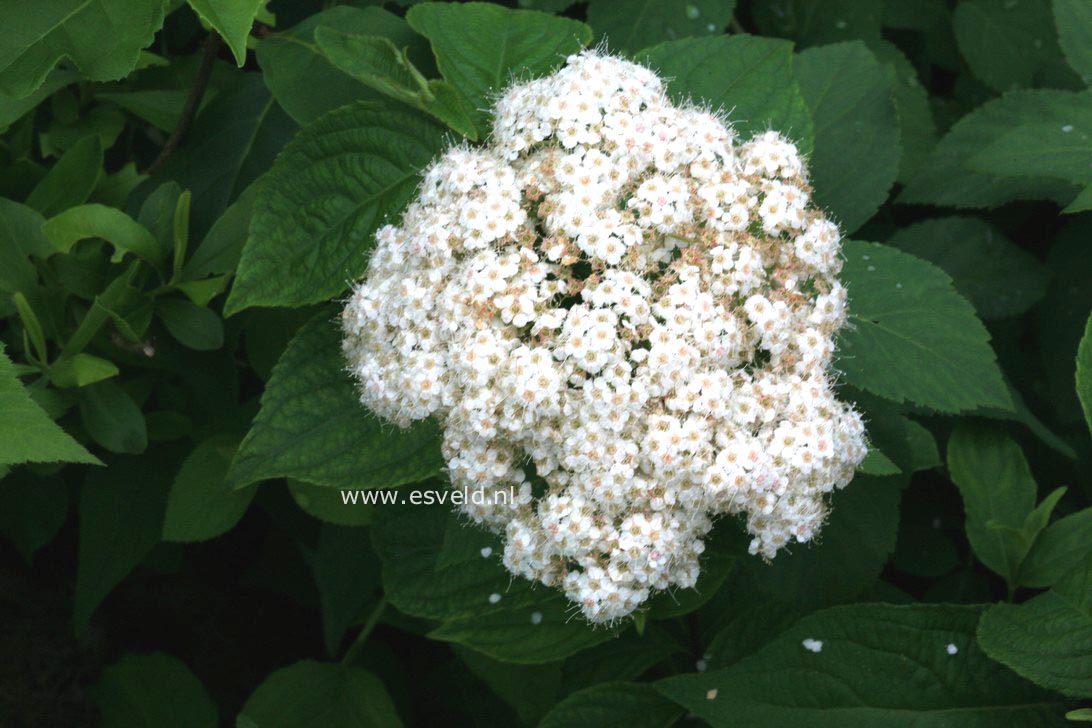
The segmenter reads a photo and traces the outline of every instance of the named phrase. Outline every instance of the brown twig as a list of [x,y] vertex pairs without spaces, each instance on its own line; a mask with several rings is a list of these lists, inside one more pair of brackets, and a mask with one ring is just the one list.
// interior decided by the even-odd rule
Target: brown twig
[[219,34],[211,30],[203,45],[202,57],[200,65],[177,124],[156,158],[144,173],[150,175],[161,168],[177,149],[192,123],[208,85],[221,40]]

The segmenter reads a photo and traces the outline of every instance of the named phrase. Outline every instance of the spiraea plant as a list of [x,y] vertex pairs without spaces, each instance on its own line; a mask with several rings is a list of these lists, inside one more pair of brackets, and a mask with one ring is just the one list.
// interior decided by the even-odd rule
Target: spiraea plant
[[[811,204],[805,163],[792,143],[773,131],[742,141],[722,118],[694,105],[674,106],[652,70],[615,57],[585,51],[550,76],[510,87],[496,103],[492,132],[485,146],[452,148],[430,166],[400,225],[380,228],[366,281],[357,286],[343,314],[346,352],[368,409],[401,425],[436,415],[444,428],[444,453],[452,486],[468,492],[463,510],[475,521],[505,533],[504,565],[515,574],[563,589],[592,622],[611,622],[632,613],[654,591],[695,586],[705,538],[718,514],[745,514],[751,552],[771,559],[784,545],[812,540],[826,516],[826,495],[848,483],[866,451],[861,416],[834,396],[830,374],[835,334],[845,321],[846,290],[835,278],[841,267],[839,229]],[[529,469],[544,483],[537,494]]]

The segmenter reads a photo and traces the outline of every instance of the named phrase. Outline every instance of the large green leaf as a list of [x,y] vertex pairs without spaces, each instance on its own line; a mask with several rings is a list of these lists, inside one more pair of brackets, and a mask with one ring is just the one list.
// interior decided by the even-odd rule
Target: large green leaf
[[1088,163],[1092,155],[1092,90],[1075,94],[1064,102],[1064,106],[1072,110],[1065,122],[1060,123],[1054,119],[1056,112],[1050,109],[1039,119],[1028,119],[1008,130],[971,157],[968,162],[972,170],[998,176],[1026,176],[1064,179],[1082,185],[1092,181],[1092,164]]
[[1087,85],[1092,85],[1092,6],[1084,0],[1053,0],[1054,19],[1057,29],[1059,43],[1069,64],[1082,78]]
[[161,451],[152,456],[112,458],[105,469],[91,471],[82,486],[79,508],[79,541],[73,622],[76,633],[82,633],[99,604],[145,557],[160,540],[170,478],[177,460],[172,453]]
[[828,211],[846,234],[853,232],[871,217],[885,200],[898,174],[901,153],[899,122],[892,96],[895,74],[893,69],[880,63],[862,42],[850,42],[810,49],[799,54],[796,60],[796,72],[802,94],[814,121],[815,145],[809,165],[816,203]]
[[899,164],[898,182],[905,183],[913,175],[935,145],[938,138],[936,125],[933,117],[928,90],[922,84],[915,67],[897,46],[885,40],[873,40],[867,44],[870,49],[882,63],[891,65],[894,70],[893,98],[899,122],[902,151]]
[[1017,199],[1048,199],[1069,203],[1077,193],[1079,187],[1063,180],[1034,177],[1016,177],[983,173],[973,169],[969,161],[988,146],[1017,126],[1029,122],[1047,122],[1056,124],[1058,130],[1070,123],[1075,114],[1086,113],[1090,100],[1089,95],[1049,89],[1011,91],[1000,98],[990,100],[955,123],[910,180],[899,198],[899,202],[929,204],[967,208],[995,207]]
[[544,75],[562,63],[566,56],[577,51],[591,41],[591,29],[577,21],[533,11],[513,10],[489,3],[448,4],[443,3],[427,3],[410,8],[406,17],[411,27],[430,40],[441,75],[461,93],[482,136],[488,129],[490,115],[487,110],[495,98],[510,82]]
[[226,478],[228,469],[240,439],[234,435],[217,435],[198,444],[182,464],[171,486],[165,513],[162,536],[165,541],[182,542],[204,541],[215,538],[230,530],[244,515],[257,489],[229,490]]
[[229,479],[236,488],[265,479],[291,476],[321,486],[358,489],[392,487],[424,479],[440,472],[443,466],[437,427],[426,420],[404,431],[381,422],[359,404],[355,386],[345,369],[340,344],[340,328],[325,312],[304,326],[294,337],[274,369],[261,400],[261,408],[232,463]]
[[896,402],[909,401],[943,412],[958,412],[986,405],[1011,411],[1012,403],[991,349],[988,332],[974,314],[973,307],[953,289],[951,278],[932,264],[884,245],[846,240],[843,249],[846,260],[842,276],[849,293],[849,324],[840,336],[838,365],[849,383]]
[[48,218],[68,208],[85,202],[97,185],[102,175],[103,151],[100,139],[97,135],[89,135],[72,146],[37,184],[26,199],[26,204]]
[[246,60],[247,40],[256,15],[267,0],[188,0],[190,6],[202,19],[216,30],[228,44],[239,67],[243,66]]
[[674,724],[683,712],[679,706],[666,699],[653,687],[646,684],[619,682],[608,682],[575,692],[557,704],[539,723],[540,728],[648,728],[666,728]]
[[286,147],[267,176],[258,197],[235,283],[224,309],[228,315],[252,306],[298,306],[327,300],[345,290],[347,283],[363,274],[375,231],[384,221],[395,217],[412,197],[423,169],[442,147],[444,129],[421,114],[391,105],[362,102],[333,111],[306,128]]
[[966,515],[965,529],[974,553],[983,564],[1004,577],[1010,584],[1015,583],[1020,564],[1030,544],[1023,544],[1009,532],[990,525],[1020,529],[1029,513],[1035,508],[1037,487],[1020,447],[1007,436],[991,428],[960,424],[950,438],[947,450],[949,471],[962,496]]
[[27,96],[40,86],[57,63],[67,58],[88,78],[99,81],[117,80],[128,74],[137,64],[141,49],[150,44],[155,33],[162,24],[167,3],[162,0],[39,0],[35,2],[5,0],[0,6],[0,27],[5,28],[0,44],[0,90],[17,97]]
[[1040,588],[1054,585],[1066,574],[1092,553],[1092,508],[1085,509],[1059,519],[1045,528],[1038,536],[1020,567],[1019,580],[1021,585]]
[[1046,0],[1015,0],[1007,3],[994,0],[962,0],[955,9],[953,25],[960,51],[975,74],[984,82],[997,91],[1006,91],[1015,86],[1030,87],[1039,69],[1058,55],[1057,41]]
[[558,592],[510,575],[500,563],[502,547],[498,537],[462,520],[445,505],[415,505],[406,502],[379,508],[372,530],[375,550],[383,560],[382,580],[388,600],[401,611],[414,616],[442,621],[441,625],[430,633],[431,638],[459,643],[499,660],[520,663],[542,663],[559,659],[612,638],[611,630],[593,627],[572,616],[572,605]]
[[756,653],[723,670],[674,676],[655,684],[660,691],[714,726],[779,727],[804,724],[810,728],[917,728],[921,726],[958,726],[962,728],[994,728],[999,725],[1022,726],[1063,725],[1064,701],[1024,681],[990,659],[980,650],[974,635],[981,608],[973,606],[861,604],[835,607],[807,616]]
[[870,41],[879,38],[883,14],[891,11],[875,0],[825,0],[821,4],[810,0],[764,0],[753,4],[751,11],[755,23],[763,34],[775,35],[792,39],[802,47],[827,44],[856,39]]
[[1080,697],[1092,697],[1092,557],[1087,557],[1052,589],[1019,605],[999,604],[990,607],[982,616],[978,629],[978,638],[986,654],[1039,685]]
[[69,462],[101,464],[97,459],[49,418],[19,381],[13,364],[4,351],[4,346],[0,342],[0,465],[12,465],[27,462]]
[[726,112],[734,127],[745,139],[772,128],[794,140],[802,152],[810,154],[813,144],[812,120],[793,73],[792,44],[786,41],[742,35],[684,39],[662,43],[639,54],[636,59],[669,80],[668,92],[676,102],[696,101]]
[[162,653],[128,654],[103,670],[102,675],[94,689],[94,696],[101,712],[102,725],[132,728],[215,728],[219,723],[217,707],[201,682],[182,661],[175,657]]
[[1013,243],[991,225],[977,218],[963,217],[945,217],[928,220],[901,228],[886,243],[935,264],[952,277],[957,291],[969,299],[983,319],[1002,318],[1024,313],[1042,298],[1046,292],[1049,274],[1037,258]]
[[318,725],[327,728],[399,728],[402,724],[382,683],[370,672],[357,668],[304,660],[278,670],[268,676],[246,702],[236,722],[237,728],[311,728]]
[[588,22],[592,27],[598,40],[604,41],[612,52],[632,53],[660,42],[692,37],[700,37],[723,33],[731,18],[736,4],[735,0],[590,0],[588,11]]
[[320,28],[331,28],[346,33],[365,34],[387,38],[399,49],[405,48],[410,59],[425,74],[435,69],[427,40],[412,31],[403,19],[378,7],[361,8],[339,5],[312,15],[287,31],[269,36],[258,45],[257,57],[263,71],[263,80],[287,113],[300,124],[307,124],[333,109],[360,100],[379,100],[381,95],[330,64],[315,43],[315,31]]

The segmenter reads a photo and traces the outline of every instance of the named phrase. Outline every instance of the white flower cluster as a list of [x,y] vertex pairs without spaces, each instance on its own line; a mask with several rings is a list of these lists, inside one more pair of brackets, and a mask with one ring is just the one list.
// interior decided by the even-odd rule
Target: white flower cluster
[[722,119],[702,108],[672,105],[652,70],[590,51],[571,57],[555,75],[510,87],[496,103],[493,134],[488,146],[452,148],[432,165],[400,225],[381,228],[366,280],[357,286],[343,315],[346,353],[366,407],[401,426],[434,415],[444,427],[444,452],[453,486],[467,491],[465,514],[507,536],[503,563],[514,573],[563,589],[592,622],[609,622],[628,615],[657,590],[695,585],[705,538],[717,514],[745,514],[753,552],[771,559],[786,543],[813,539],[825,518],[827,493],[848,483],[867,450],[861,417],[834,397],[829,373],[835,332],[844,322],[846,294],[836,277],[841,265],[839,229],[811,206],[805,166],[793,143],[771,131],[741,143]]

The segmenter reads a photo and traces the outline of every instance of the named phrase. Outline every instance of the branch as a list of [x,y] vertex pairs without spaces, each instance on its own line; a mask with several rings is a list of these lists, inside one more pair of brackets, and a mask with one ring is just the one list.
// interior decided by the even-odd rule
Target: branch
[[219,34],[211,30],[204,42],[201,63],[177,124],[156,158],[144,173],[149,175],[153,174],[162,167],[177,149],[192,123],[208,85],[221,40]]

